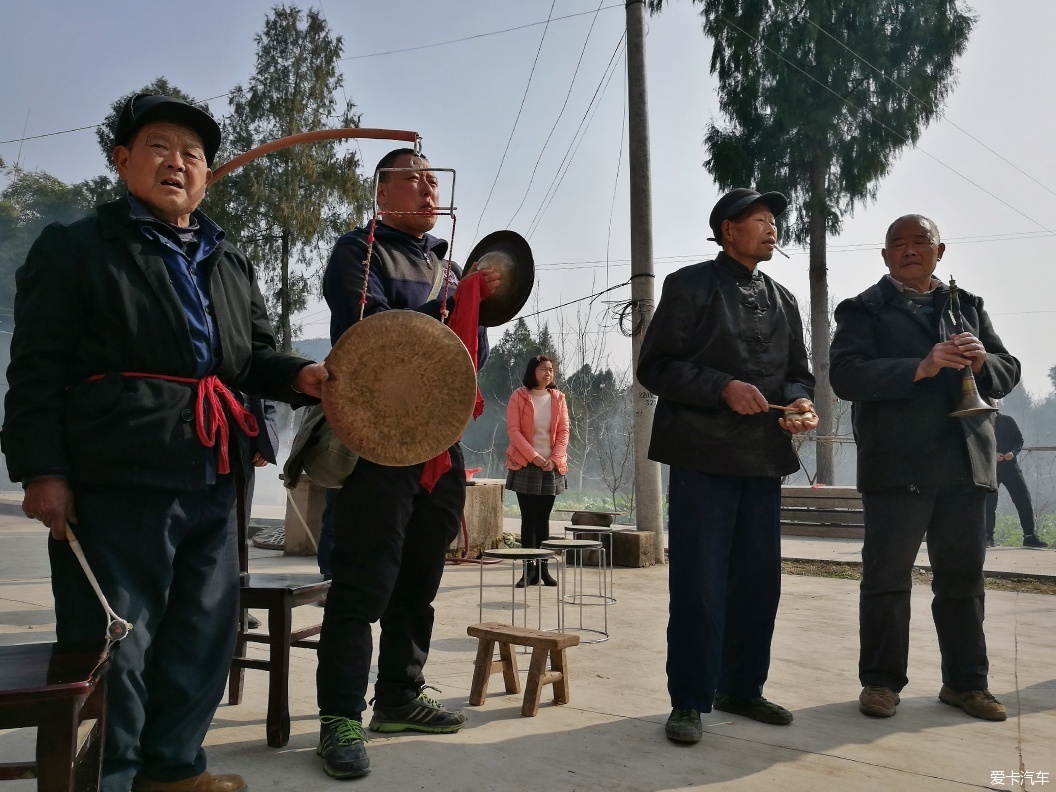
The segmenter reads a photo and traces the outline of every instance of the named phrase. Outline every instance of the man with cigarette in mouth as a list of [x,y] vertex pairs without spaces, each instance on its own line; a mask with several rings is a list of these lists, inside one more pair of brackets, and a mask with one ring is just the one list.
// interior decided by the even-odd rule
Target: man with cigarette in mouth
[[717,709],[773,724],[791,724],[792,713],[762,697],[780,591],[780,480],[800,467],[790,436],[817,427],[812,401],[814,379],[809,370],[798,307],[792,295],[756,267],[771,259],[778,243],[775,217],[785,210],[788,200],[780,193],[738,188],[719,199],[708,222],[722,250],[715,259],[678,270],[666,279],[661,299],[643,342],[637,372],[640,383],[658,396],[649,454],[651,459],[670,465],[668,683],[672,711],[665,728],[668,739],[680,743],[696,743],[702,736],[700,713]]

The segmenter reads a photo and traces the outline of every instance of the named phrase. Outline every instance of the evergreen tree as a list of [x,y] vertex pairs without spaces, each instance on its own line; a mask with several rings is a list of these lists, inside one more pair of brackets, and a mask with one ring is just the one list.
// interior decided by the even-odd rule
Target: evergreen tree
[[[268,298],[281,350],[290,351],[296,328],[291,327],[291,314],[305,308],[314,283],[337,237],[363,219],[367,208],[368,188],[359,173],[360,163],[353,151],[343,153],[337,141],[324,141],[287,148],[251,162],[212,186],[205,205],[256,265],[263,290]],[[339,110],[337,96],[343,81],[337,69],[343,46],[342,37],[333,35],[319,12],[281,5],[274,8],[255,38],[257,48],[255,73],[245,86],[237,86],[230,96],[232,111],[225,126],[226,151],[243,152],[265,142],[311,130],[358,126],[359,118],[347,100]]]
[[[747,185],[785,193],[791,200],[781,237],[810,246],[811,347],[813,367],[818,383],[815,400],[820,420],[818,436],[832,436],[834,398],[828,380],[829,333],[826,236],[839,233],[843,217],[861,203],[874,199],[880,181],[902,149],[915,143],[928,123],[938,115],[955,81],[954,60],[964,52],[975,19],[959,0],[816,0],[806,3],[772,0],[693,0],[702,6],[703,32],[714,40],[710,70],[717,78],[723,124],[710,124],[705,134],[706,168],[723,190]],[[832,484],[832,446],[822,441],[818,449],[818,481]],[[649,0],[650,11],[659,12],[665,0]]]

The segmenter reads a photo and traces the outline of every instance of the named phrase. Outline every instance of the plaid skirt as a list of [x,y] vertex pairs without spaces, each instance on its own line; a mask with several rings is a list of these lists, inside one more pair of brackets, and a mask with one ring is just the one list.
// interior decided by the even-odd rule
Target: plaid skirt
[[545,471],[534,465],[528,465],[518,470],[508,470],[506,481],[506,489],[514,492],[531,495],[558,495],[566,490],[567,486],[565,476],[555,470]]

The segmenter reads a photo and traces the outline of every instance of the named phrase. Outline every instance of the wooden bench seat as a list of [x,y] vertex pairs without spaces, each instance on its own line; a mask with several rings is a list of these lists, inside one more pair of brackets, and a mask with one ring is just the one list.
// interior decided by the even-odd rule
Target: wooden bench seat
[[864,515],[860,493],[853,487],[832,486],[828,487],[782,486],[781,491],[781,535],[864,539]]
[[[578,645],[581,640],[577,634],[551,632],[497,623],[482,623],[468,626],[467,634],[479,638],[469,703],[475,707],[484,704],[491,675],[502,671],[507,695],[521,692],[514,646],[533,647],[521,711],[522,716],[534,717],[539,709],[543,685],[553,685],[555,706],[569,702],[569,674],[566,655],[567,648]],[[495,663],[494,652],[497,644],[500,658]],[[550,669],[546,670],[549,656]]]

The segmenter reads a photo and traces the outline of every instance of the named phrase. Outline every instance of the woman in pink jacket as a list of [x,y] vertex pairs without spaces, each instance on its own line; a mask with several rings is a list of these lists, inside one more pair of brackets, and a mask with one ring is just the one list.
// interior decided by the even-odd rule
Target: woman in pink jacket
[[[516,493],[521,513],[521,545],[526,548],[538,548],[549,535],[549,518],[557,495],[565,490],[567,466],[566,454],[569,436],[569,422],[565,396],[554,386],[555,369],[553,360],[545,355],[537,355],[529,360],[521,387],[512,394],[507,407],[507,426],[510,443],[506,451],[507,489]],[[531,560],[516,587],[541,583],[553,587],[558,583],[549,573],[546,560],[540,567]]]

